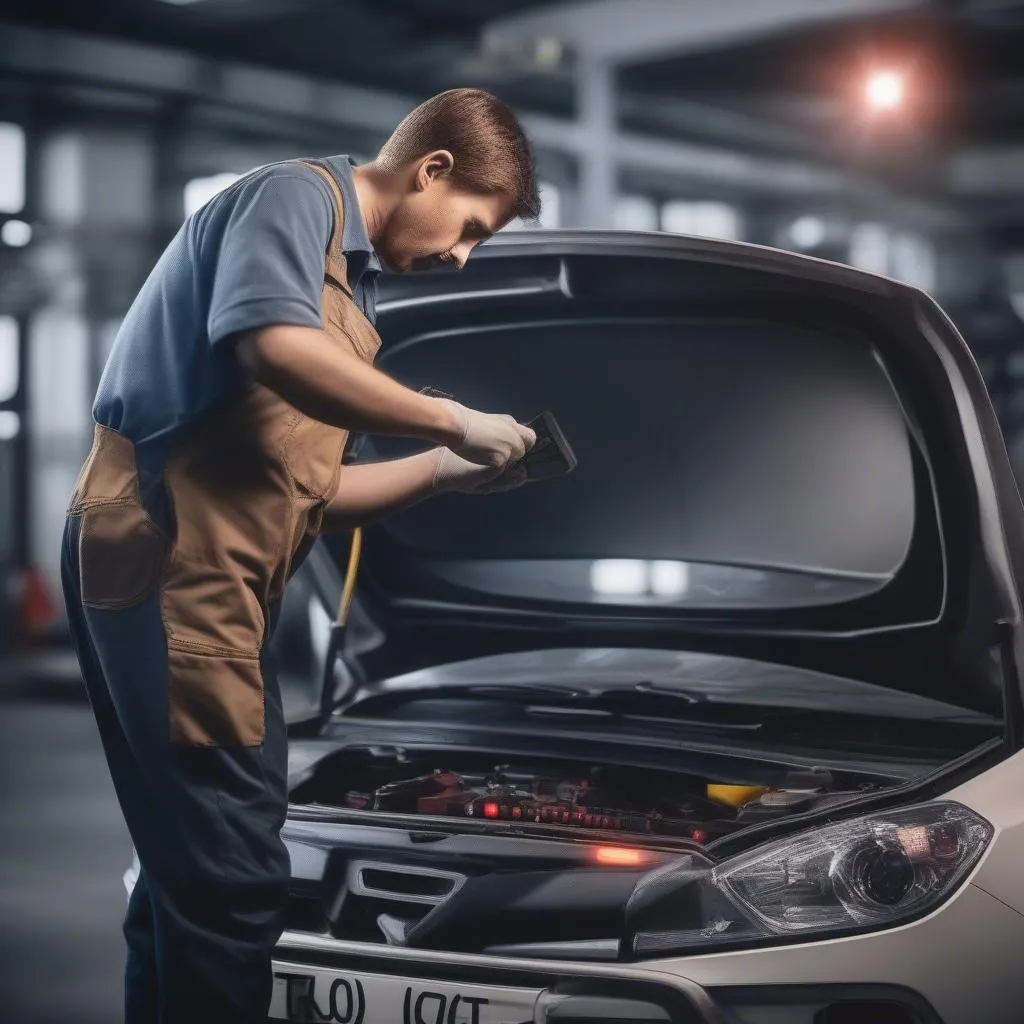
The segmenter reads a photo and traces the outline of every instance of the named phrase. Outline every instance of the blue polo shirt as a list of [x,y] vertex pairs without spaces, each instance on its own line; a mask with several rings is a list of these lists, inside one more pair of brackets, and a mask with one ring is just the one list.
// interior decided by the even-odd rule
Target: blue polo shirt
[[[330,187],[317,173],[296,163],[279,163],[255,170],[224,190],[186,220],[153,269],[123,321],[103,371],[92,411],[95,421],[125,435],[138,446],[163,449],[177,431],[243,386],[244,375],[228,339],[238,332],[276,323],[321,328],[321,302],[327,249],[333,229],[334,205]],[[375,317],[376,278],[381,268],[359,211],[349,156],[313,160],[332,173],[342,192],[346,212],[342,241],[353,296],[372,323]]]

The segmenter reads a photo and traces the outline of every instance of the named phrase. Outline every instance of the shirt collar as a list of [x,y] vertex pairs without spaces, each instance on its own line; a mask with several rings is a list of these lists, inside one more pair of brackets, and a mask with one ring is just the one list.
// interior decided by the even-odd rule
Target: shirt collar
[[357,253],[363,257],[362,262],[365,270],[380,272],[382,268],[369,237],[358,203],[358,198],[351,169],[356,165],[356,161],[347,154],[328,158],[323,161],[336,180],[341,190],[345,208],[345,213],[342,237],[342,248],[346,257]]

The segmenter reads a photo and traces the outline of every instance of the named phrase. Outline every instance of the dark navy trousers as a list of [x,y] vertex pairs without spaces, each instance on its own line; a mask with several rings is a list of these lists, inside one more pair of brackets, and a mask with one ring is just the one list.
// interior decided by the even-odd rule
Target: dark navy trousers
[[289,874],[289,858],[279,835],[287,808],[287,743],[280,694],[271,666],[263,658],[266,728],[261,746],[192,747],[169,742],[167,646],[157,590],[132,607],[114,610],[82,605],[79,558],[80,516],[68,517],[62,552],[62,582],[72,635],[118,799],[143,869],[130,898],[124,928],[127,950],[125,985],[125,1024],[264,1024],[271,997],[271,951],[280,934]]

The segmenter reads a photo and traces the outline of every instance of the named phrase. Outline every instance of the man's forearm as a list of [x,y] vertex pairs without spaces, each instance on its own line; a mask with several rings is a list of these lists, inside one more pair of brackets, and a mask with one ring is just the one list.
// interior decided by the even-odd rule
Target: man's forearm
[[318,329],[280,325],[245,333],[236,341],[238,357],[253,378],[275,392],[306,415],[339,428],[365,433],[422,438],[440,445],[454,445],[461,440],[461,425],[449,403],[412,391],[360,359],[341,350]]
[[436,448],[416,455],[385,462],[343,466],[337,492],[325,511],[323,530],[345,530],[365,525],[377,519],[420,502],[432,494],[439,453]]

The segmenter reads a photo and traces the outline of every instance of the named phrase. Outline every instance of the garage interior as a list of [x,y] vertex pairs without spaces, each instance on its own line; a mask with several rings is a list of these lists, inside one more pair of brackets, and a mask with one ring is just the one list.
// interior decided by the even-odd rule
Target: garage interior
[[0,1014],[5,1020],[91,1024],[117,1019],[121,1000],[123,884],[131,853],[71,652],[61,606],[58,555],[66,503],[92,436],[90,401],[122,317],[161,251],[190,214],[245,172],[281,159],[342,153],[369,160],[407,111],[432,93],[464,84],[490,89],[515,106],[535,147],[544,209],[537,228],[627,229],[729,239],[804,253],[906,281],[934,295],[969,342],[989,388],[1019,482],[1024,483],[1024,21],[1024,4],[993,0],[761,0],[756,4],[661,0],[377,0],[98,0],[74,6],[54,0],[0,2],[0,699]]

